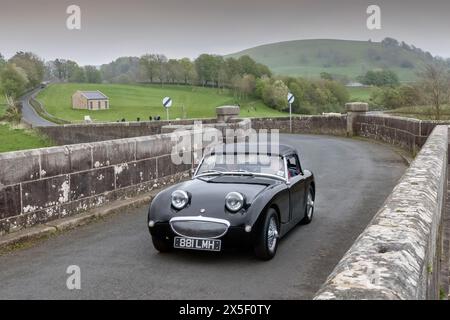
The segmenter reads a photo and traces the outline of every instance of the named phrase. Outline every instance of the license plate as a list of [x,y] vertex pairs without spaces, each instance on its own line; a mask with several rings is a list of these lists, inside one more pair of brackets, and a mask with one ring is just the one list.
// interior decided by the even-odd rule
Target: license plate
[[207,239],[200,239],[180,237],[175,237],[174,240],[174,248],[187,249],[197,250],[214,251],[220,251],[221,249],[221,240]]

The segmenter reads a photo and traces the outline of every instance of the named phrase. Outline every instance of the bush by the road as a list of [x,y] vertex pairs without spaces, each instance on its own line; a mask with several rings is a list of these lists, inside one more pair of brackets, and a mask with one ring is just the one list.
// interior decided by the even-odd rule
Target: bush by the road
[[[301,78],[286,77],[278,80],[286,84],[289,91],[294,94],[295,100],[292,105],[294,113],[307,114],[316,114],[324,112],[341,112],[346,102],[349,102],[349,92],[340,82],[322,79],[320,80],[309,80]],[[270,105],[268,100],[267,102],[264,96],[264,94],[268,89],[270,93],[275,82],[271,82],[267,80],[262,80],[257,85],[256,96],[260,95],[265,103]],[[277,107],[280,110],[286,110],[288,107],[286,94],[283,100],[278,103],[282,105]]]
[[387,87],[377,88],[372,94],[370,99],[370,103],[372,108],[381,109],[395,109],[407,106],[422,105],[424,102],[420,89],[414,86],[403,85],[398,87]]

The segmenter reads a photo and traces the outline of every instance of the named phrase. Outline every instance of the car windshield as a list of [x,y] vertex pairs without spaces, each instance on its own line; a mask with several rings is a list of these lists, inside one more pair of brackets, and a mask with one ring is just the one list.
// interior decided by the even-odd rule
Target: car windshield
[[273,175],[284,178],[285,176],[285,169],[283,159],[279,156],[266,155],[256,154],[212,154],[206,156],[197,171],[197,175],[205,174],[209,173],[214,174],[228,174],[232,173],[251,174],[264,174]]

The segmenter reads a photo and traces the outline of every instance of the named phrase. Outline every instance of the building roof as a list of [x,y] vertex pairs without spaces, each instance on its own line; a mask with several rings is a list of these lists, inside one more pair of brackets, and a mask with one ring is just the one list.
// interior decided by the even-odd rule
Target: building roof
[[86,98],[89,100],[99,100],[108,99],[108,97],[101,92],[99,91],[77,91],[79,92]]

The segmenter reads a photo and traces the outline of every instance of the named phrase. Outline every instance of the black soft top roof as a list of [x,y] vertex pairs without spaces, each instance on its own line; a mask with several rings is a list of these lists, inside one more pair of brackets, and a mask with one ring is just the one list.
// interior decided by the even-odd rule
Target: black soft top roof
[[264,154],[284,156],[291,154],[295,154],[298,152],[293,147],[283,144],[273,144],[267,143],[267,144],[235,143],[231,144],[221,144],[211,149],[209,153],[213,154],[214,153],[221,154],[234,153],[241,154],[245,153],[254,154]]

